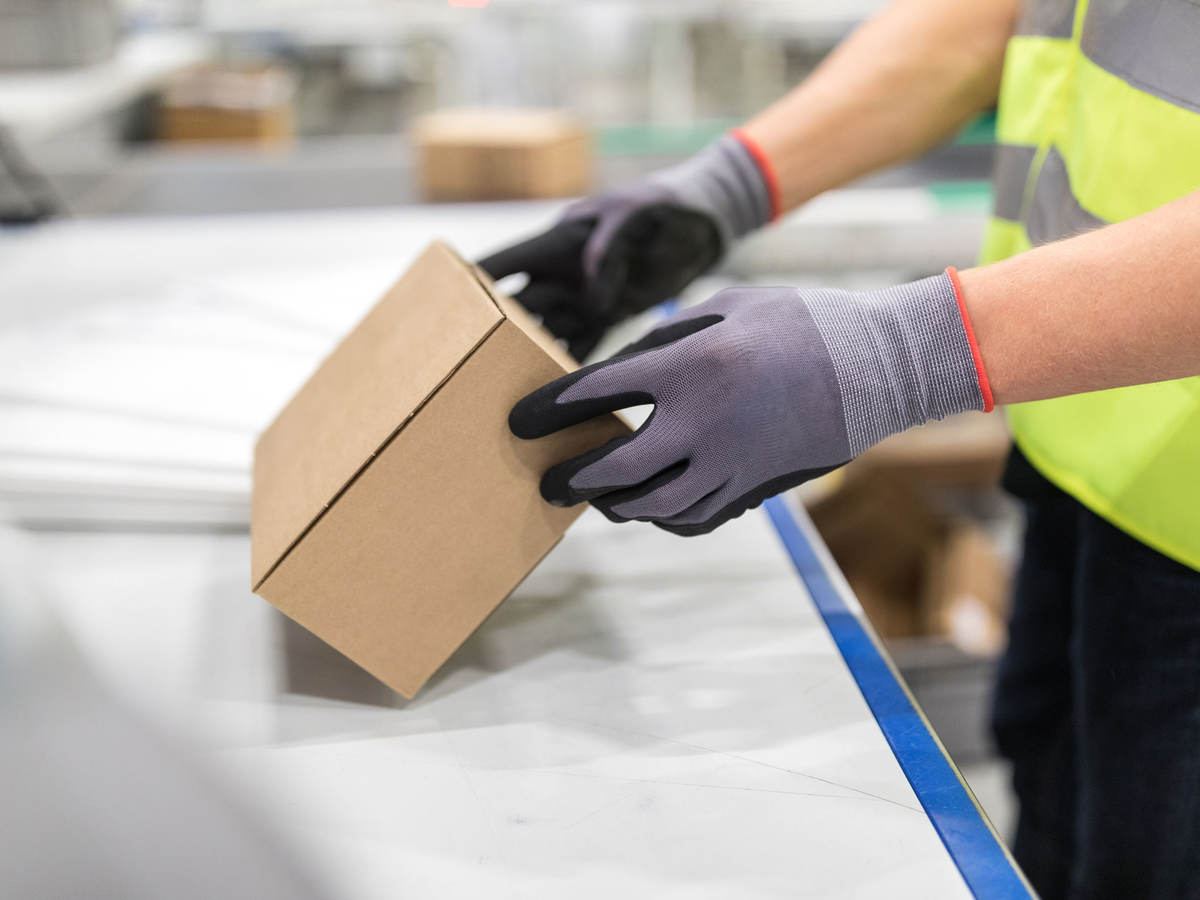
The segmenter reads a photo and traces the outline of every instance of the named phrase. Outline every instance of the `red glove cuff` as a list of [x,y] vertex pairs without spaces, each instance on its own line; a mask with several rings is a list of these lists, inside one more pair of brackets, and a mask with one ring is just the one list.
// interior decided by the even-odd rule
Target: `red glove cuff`
[[740,128],[732,128],[729,133],[745,147],[754,160],[762,176],[767,190],[770,207],[770,222],[778,220],[782,210],[780,190],[777,175],[770,160],[760,146]]
[[950,266],[945,271],[953,285],[960,313],[972,355],[984,404],[984,412],[991,412],[994,408],[994,401],[988,378],[964,299],[964,294],[959,275],[956,269]]

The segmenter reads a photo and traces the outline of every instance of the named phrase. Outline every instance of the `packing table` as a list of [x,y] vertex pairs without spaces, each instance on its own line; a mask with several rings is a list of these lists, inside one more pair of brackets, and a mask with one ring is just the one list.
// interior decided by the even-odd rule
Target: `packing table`
[[501,205],[230,219],[60,223],[0,240],[0,358],[0,504],[9,519],[31,526],[29,563],[41,592],[93,668],[148,718],[198,745],[207,764],[231,780],[338,897],[777,897],[1027,897],[1029,891],[909,696],[800,508],[780,497],[703,538],[679,539],[646,525],[614,526],[591,511],[413,701],[400,698],[250,593],[245,510],[252,436],[307,372],[431,236],[444,236],[471,255],[546,218],[545,205]]

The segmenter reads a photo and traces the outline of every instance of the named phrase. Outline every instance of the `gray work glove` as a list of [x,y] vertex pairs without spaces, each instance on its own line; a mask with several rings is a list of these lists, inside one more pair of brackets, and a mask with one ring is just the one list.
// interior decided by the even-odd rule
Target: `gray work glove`
[[530,283],[515,297],[580,359],[587,356],[612,324],[673,297],[698,275],[713,266],[736,238],[766,223],[773,215],[771,178],[761,166],[767,165],[744,137],[728,135],[681,164],[617,190],[584,199],[569,206],[560,220],[548,231],[489,256],[478,264],[494,278],[527,272]]
[[650,418],[635,432],[552,467],[542,478],[541,493],[553,505],[571,505],[588,499],[614,521],[647,520],[680,535],[704,534],[775,494],[842,465],[889,434],[964,410],[991,409],[990,391],[949,269],[946,274],[883,290],[864,292],[766,287],[732,287],[660,326],[610,359],[568,374],[523,398],[509,414],[514,435],[531,440],[606,412],[637,405],[654,404]]

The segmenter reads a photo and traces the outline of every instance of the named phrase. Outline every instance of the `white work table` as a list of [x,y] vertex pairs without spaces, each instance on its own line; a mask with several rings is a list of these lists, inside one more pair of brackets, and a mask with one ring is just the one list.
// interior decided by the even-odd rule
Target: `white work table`
[[546,219],[546,206],[495,206],[192,221],[58,224],[0,242],[0,354],[10,362],[0,374],[0,502],[12,520],[30,526],[28,563],[47,602],[92,666],[151,720],[198,745],[206,762],[236,786],[336,897],[896,897],[1026,897],[1026,887],[878,646],[860,610],[799,509],[780,498],[703,538],[680,539],[645,525],[615,526],[591,511],[413,701],[404,701],[250,593],[245,512],[248,454],[255,429],[431,236],[444,236],[470,255]]

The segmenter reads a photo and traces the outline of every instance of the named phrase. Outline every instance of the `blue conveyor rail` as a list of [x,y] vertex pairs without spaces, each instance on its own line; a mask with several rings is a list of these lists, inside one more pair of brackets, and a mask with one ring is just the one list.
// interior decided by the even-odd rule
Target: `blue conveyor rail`
[[783,497],[775,497],[763,504],[794,565],[913,790],[973,895],[981,900],[1011,900],[1036,897],[939,742],[873,632],[847,604],[839,585],[829,576],[832,563],[824,561]]

